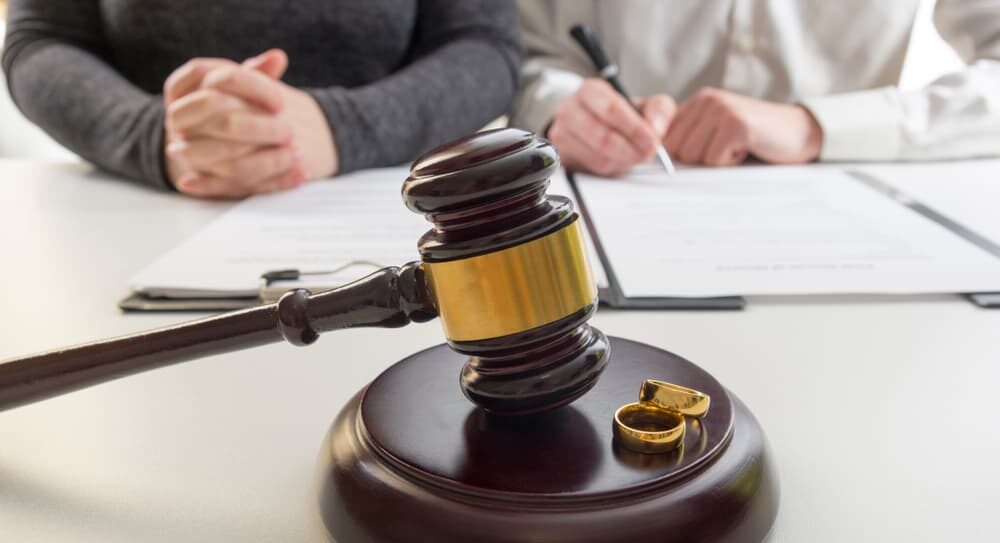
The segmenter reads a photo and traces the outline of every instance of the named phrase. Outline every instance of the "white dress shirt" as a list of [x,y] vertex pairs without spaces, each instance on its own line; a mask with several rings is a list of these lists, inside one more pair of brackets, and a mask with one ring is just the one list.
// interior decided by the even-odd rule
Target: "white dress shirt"
[[958,51],[967,64],[963,70],[944,75],[923,88],[904,92],[897,87],[920,0],[519,0],[527,58],[523,71],[522,91],[515,104],[510,124],[538,132],[544,129],[560,103],[575,91],[584,77],[595,77],[594,66],[567,33],[572,24],[585,23],[595,30],[613,60],[619,63],[623,85],[636,96],[666,93],[681,101],[704,86],[716,87],[775,102],[798,103],[811,110],[824,132],[821,160],[837,161],[946,159],[1000,154],[1000,0],[938,0],[933,20],[941,36]]

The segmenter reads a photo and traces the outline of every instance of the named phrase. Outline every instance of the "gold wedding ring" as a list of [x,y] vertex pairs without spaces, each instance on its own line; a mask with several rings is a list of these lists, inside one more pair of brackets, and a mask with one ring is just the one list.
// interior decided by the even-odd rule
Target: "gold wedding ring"
[[615,438],[628,449],[642,453],[666,453],[674,450],[683,444],[686,430],[686,416],[701,418],[707,414],[710,403],[710,397],[702,392],[659,380],[646,379],[640,389],[639,402],[622,406],[615,412],[613,426]]
[[704,393],[668,382],[648,378],[641,387],[639,397],[640,403],[648,403],[661,408],[698,418],[702,417],[708,412],[710,404],[710,397]]
[[622,406],[615,412],[613,429],[616,437],[627,449],[642,453],[663,453],[673,451],[683,442],[686,426],[683,415],[647,403],[633,403]]

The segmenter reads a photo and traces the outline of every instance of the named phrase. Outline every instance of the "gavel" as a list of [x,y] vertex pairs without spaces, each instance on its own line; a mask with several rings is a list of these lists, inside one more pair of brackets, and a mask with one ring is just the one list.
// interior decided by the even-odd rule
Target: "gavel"
[[469,357],[460,375],[460,385],[467,398],[488,412],[504,415],[524,415],[550,410],[572,402],[593,387],[609,359],[609,343],[604,334],[587,323],[597,307],[597,290],[584,252],[580,222],[569,198],[546,195],[549,177],[558,168],[558,157],[550,142],[518,129],[485,131],[432,150],[415,161],[401,191],[408,209],[423,214],[434,226],[417,242],[422,261],[383,269],[339,288],[314,295],[305,289],[290,290],[275,303],[161,328],[0,362],[0,409],[12,408],[129,375],[200,357],[282,341],[301,346],[312,344],[322,332],[355,327],[398,327],[439,317],[450,348]]

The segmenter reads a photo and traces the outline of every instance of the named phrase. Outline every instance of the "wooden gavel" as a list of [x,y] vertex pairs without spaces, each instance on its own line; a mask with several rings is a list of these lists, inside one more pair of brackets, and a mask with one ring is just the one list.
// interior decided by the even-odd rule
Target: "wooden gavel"
[[322,332],[353,327],[399,327],[440,317],[448,343],[455,351],[469,356],[459,381],[467,398],[484,409],[497,414],[521,415],[552,409],[573,401],[592,387],[608,361],[609,348],[606,336],[586,323],[597,307],[597,292],[583,247],[580,222],[567,197],[545,195],[548,179],[558,166],[558,155],[548,142],[522,130],[504,129],[479,133],[433,150],[415,162],[401,192],[408,208],[424,215],[435,227],[419,239],[420,262],[385,268],[348,285],[315,295],[301,288],[286,293],[278,302],[158,329],[0,362],[0,409],[8,409],[139,372],[205,356],[286,340],[295,345],[310,345]]

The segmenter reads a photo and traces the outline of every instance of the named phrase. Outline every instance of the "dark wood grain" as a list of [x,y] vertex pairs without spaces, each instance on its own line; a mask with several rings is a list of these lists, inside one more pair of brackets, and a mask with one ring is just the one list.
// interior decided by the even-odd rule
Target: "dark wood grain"
[[315,295],[303,290],[289,292],[276,303],[163,328],[51,351],[0,363],[0,409],[8,409],[137,373],[192,359],[286,340],[295,345],[308,345],[317,339],[319,333],[339,329],[364,326],[397,327],[413,321],[425,321],[436,317],[417,262],[405,266],[386,268],[341,288]]
[[[632,543],[636,541],[760,541],[769,530],[779,505],[777,483],[762,430],[747,409],[706,372],[674,354],[619,338],[610,338],[612,356],[605,374],[590,392],[571,405],[534,416],[496,417],[476,408],[451,385],[463,360],[443,345],[418,353],[391,367],[348,404],[333,425],[321,456],[321,513],[337,542],[506,543],[529,541],[588,543]],[[664,455],[643,455],[622,448],[612,441],[611,420],[616,407],[637,400],[639,387],[645,378],[657,378],[696,388],[712,395],[712,409],[701,423],[690,422],[683,449]]]
[[404,183],[402,193],[407,206],[413,211],[424,214],[434,226],[419,242],[421,257],[424,262],[447,261],[495,251],[534,240],[566,226],[577,218],[568,199],[561,196],[545,196],[550,176],[558,169],[559,161],[554,147],[547,141],[525,131],[513,129],[499,129],[475,134],[431,151],[413,163],[410,176]]
[[[408,208],[425,215],[434,226],[419,242],[421,257],[424,262],[439,262],[466,258],[523,244],[562,229],[579,219],[567,197],[546,195],[549,178],[558,168],[558,157],[552,143],[523,130],[500,129],[478,133],[438,148],[417,159],[402,190]],[[603,333],[587,324],[597,306],[596,298],[591,305],[554,322],[503,337],[448,342],[457,351],[470,356],[459,381],[466,396],[483,408],[497,414],[524,415],[557,408],[575,400],[594,386],[608,359],[608,345]]]
[[[278,341],[283,338],[295,345],[309,345],[324,331],[359,326],[395,327],[436,317],[436,309],[419,264],[411,263],[400,269],[390,267],[348,287],[316,296],[301,291],[288,294],[277,303],[173,326],[16,359],[0,365],[0,410],[170,364]],[[552,144],[527,132],[511,129],[481,132],[436,149],[416,161],[402,189],[405,202],[413,210],[425,214],[435,227],[418,242],[422,259],[427,262],[467,258],[529,242],[571,225],[578,217],[567,198],[545,196],[548,180],[559,164]],[[451,344],[470,359],[460,383],[468,396],[494,413],[523,414],[552,409],[572,401],[593,387],[607,360],[607,342],[602,333],[586,325],[597,304],[592,304],[559,320],[503,337]]]

